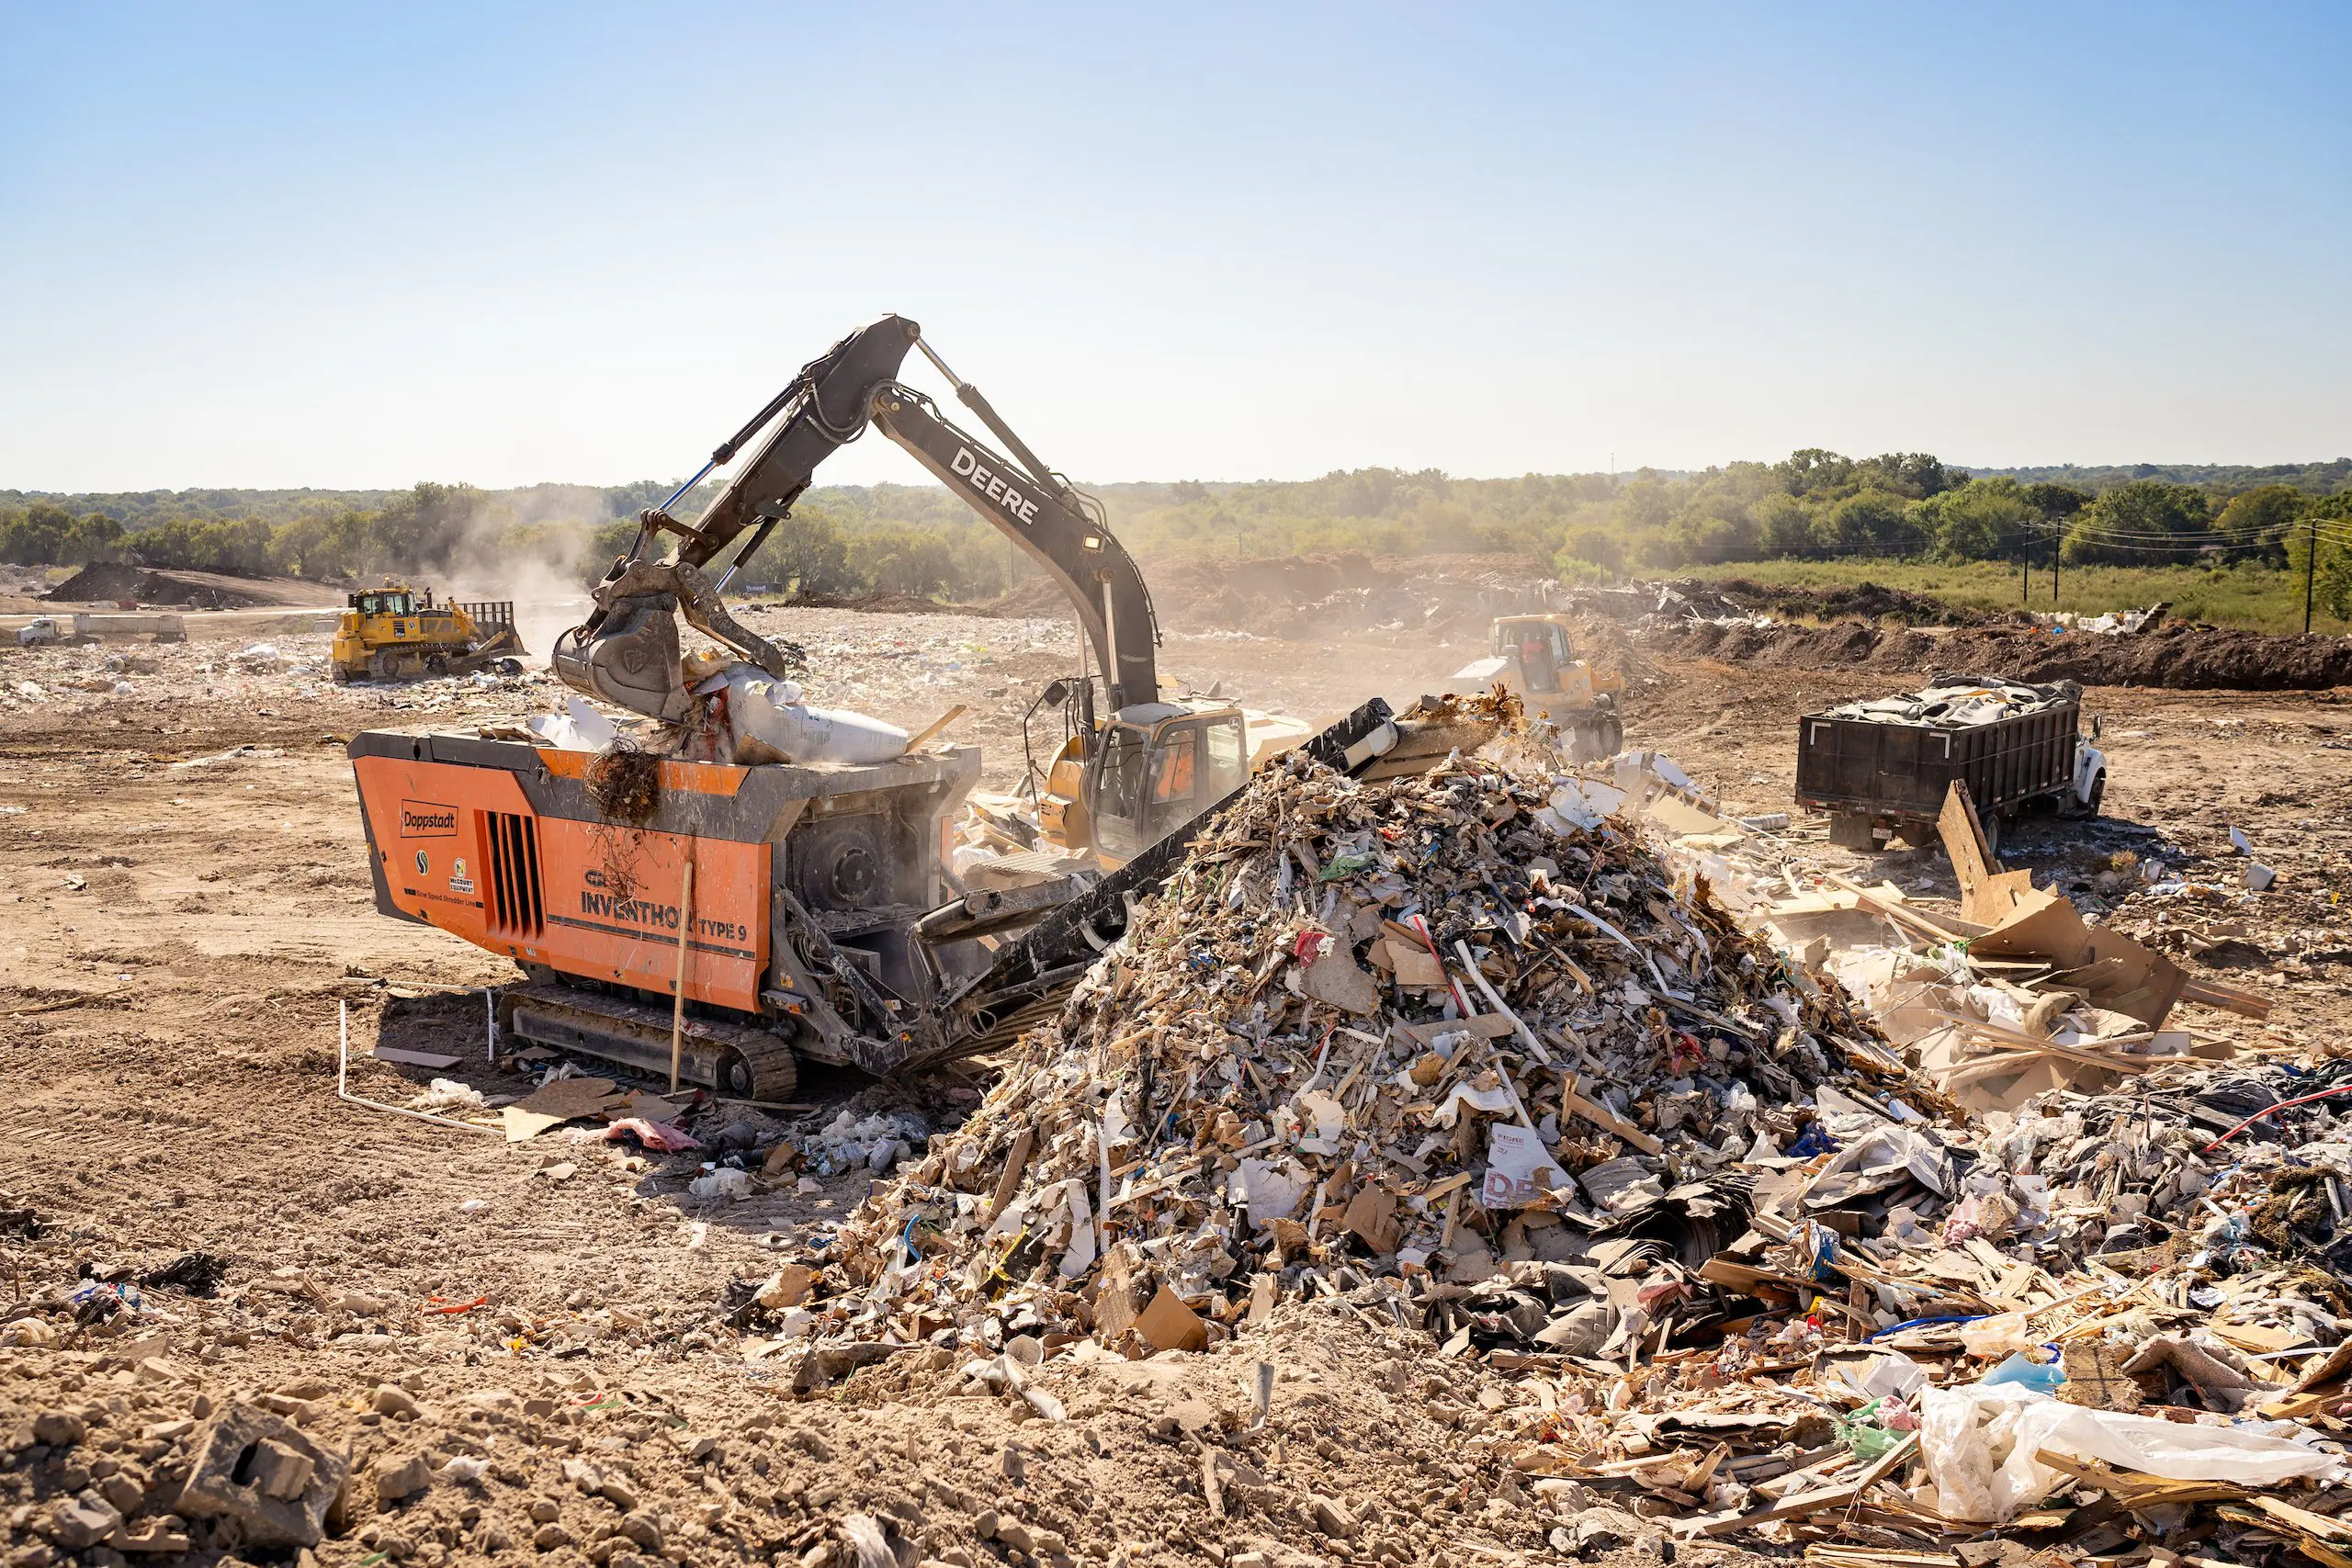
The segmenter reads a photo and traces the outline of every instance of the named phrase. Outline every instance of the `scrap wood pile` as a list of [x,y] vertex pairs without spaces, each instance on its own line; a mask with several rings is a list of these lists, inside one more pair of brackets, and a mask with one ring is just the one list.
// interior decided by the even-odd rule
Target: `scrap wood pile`
[[1196,1350],[1303,1303],[1427,1335],[1432,1355],[1478,1359],[1511,1382],[1465,1451],[1500,1474],[1541,1477],[1690,1533],[1815,1543],[1864,1540],[1973,1568],[2005,1540],[2089,1551],[2191,1541],[2248,1562],[2284,1543],[2333,1562],[2352,1546],[2338,1410],[2352,1411],[2340,1253],[2352,1244],[2352,1131],[2326,1100],[2284,1107],[2291,1068],[2200,1063],[2204,1079],[2159,1093],[2049,1094],[2018,1110],[1972,1117],[1911,1066],[1843,990],[1739,931],[1702,881],[1675,878],[1621,818],[1594,820],[1575,789],[1473,760],[1424,777],[1357,784],[1298,760],[1266,773],[1205,829],[1190,861],[1077,990],[1059,1021],[1024,1038],[978,1111],[861,1205],[822,1249],[777,1276],[768,1331],[808,1339],[796,1383],[810,1391],[906,1346],[952,1346],[979,1381],[1056,1414],[1038,1383],[1060,1357]]
[[[2185,1000],[2258,1020],[2270,1011],[2264,998],[2190,973],[2162,952],[2109,926],[2089,925],[2064,895],[2033,886],[2030,871],[1998,871],[1964,785],[1952,784],[1939,826],[1962,896],[1958,915],[1916,909],[1891,885],[1871,889],[1837,877],[1830,887],[1750,909],[1787,947],[1815,963],[1828,957],[1833,942],[1846,949],[1830,962],[1848,987],[1865,998],[1883,1029],[1939,1084],[1974,1110],[2010,1108],[2052,1089],[2097,1093],[2147,1074],[2199,1067],[2235,1054],[2226,1042],[2167,1025],[2175,1006]],[[1849,946],[1856,920],[1872,942]]]

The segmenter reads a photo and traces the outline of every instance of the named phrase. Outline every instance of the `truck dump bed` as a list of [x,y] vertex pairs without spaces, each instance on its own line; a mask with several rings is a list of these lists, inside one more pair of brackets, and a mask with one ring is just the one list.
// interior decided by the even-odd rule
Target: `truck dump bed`
[[1800,721],[1795,798],[1809,808],[1917,822],[1936,820],[1952,781],[1962,781],[1981,810],[1998,812],[2071,785],[2079,743],[2080,690],[2070,682],[2037,687],[2005,681],[1941,676],[1923,692],[1804,716]]

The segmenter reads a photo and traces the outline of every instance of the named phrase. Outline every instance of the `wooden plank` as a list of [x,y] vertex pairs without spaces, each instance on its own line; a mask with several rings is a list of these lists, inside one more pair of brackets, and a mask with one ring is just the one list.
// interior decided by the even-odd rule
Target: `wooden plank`
[[1828,879],[1856,896],[1858,907],[1886,917],[1898,924],[1931,937],[1940,942],[1960,942],[1968,935],[1932,919],[1905,906],[1891,903],[1860,885],[1835,874],[1828,874]]
[[1024,1127],[1016,1138],[995,1191],[989,1211],[990,1221],[1004,1211],[1017,1189],[1035,1145],[1036,1134],[1034,1127]]
[[2252,1495],[2248,1487],[2225,1482],[2185,1481],[2118,1470],[2104,1463],[2048,1449],[2036,1449],[2036,1461],[2111,1495],[2127,1507],[2174,1502],[2230,1501]]
[[905,746],[905,752],[910,755],[969,711],[968,705],[956,704],[910,739]]
[[2272,1005],[2268,999],[2257,994],[2241,990],[2201,978],[2192,976],[2179,992],[2179,999],[2194,1002],[2259,1021],[2268,1018]]
[[1663,1153],[1663,1143],[1636,1125],[1620,1117],[1603,1106],[1580,1095],[1577,1074],[1570,1072],[1566,1075],[1563,1095],[1566,1108],[1626,1143],[1644,1154],[1654,1156]]
[[403,1065],[443,1070],[458,1066],[462,1059],[459,1055],[410,1050],[377,1044],[371,1054],[375,1059]]
[[1938,819],[1939,833],[1966,905],[1994,874],[1992,851],[1984,837],[1965,782],[1954,778],[1951,783]]
[[1679,1534],[1710,1536],[1733,1532],[1780,1518],[1801,1517],[1846,1507],[1859,1499],[1869,1488],[1918,1453],[1918,1439],[1917,1432],[1908,1434],[1849,1483],[1786,1498],[1766,1508],[1725,1515],[1702,1516],[1668,1522]]

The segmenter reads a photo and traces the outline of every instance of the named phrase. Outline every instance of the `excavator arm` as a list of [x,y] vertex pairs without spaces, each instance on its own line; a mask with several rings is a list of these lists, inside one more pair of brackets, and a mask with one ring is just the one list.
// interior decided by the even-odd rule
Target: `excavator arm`
[[[1001,419],[978,389],[954,377],[911,321],[892,314],[850,334],[812,363],[730,440],[713,452],[711,468],[729,462],[772,424],[774,430],[692,525],[657,507],[641,513],[638,544],[598,584],[590,618],[559,640],[553,660],[558,674],[574,688],[665,720],[681,718],[690,702],[679,676],[673,609],[772,674],[784,675],[802,663],[799,649],[771,644],[733,621],[718,593],[785,518],[831,451],[876,425],[1045,569],[1071,601],[1103,675],[1111,709],[1155,700],[1158,628],[1148,592],[1134,560],[1104,525],[1098,507],[1051,470]],[[896,379],[908,351],[918,346],[956,387],[958,397],[1017,457],[1009,460],[945,420],[929,398]],[[647,558],[663,532],[681,541],[673,560]],[[704,570],[739,543],[730,567],[713,583]]]

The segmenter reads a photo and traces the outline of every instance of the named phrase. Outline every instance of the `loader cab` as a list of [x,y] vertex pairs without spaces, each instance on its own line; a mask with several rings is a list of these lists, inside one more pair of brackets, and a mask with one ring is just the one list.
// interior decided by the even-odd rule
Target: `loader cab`
[[383,591],[350,594],[348,603],[363,618],[380,616],[404,617],[415,615],[417,611],[415,595],[408,591]]
[[1234,707],[1199,711],[1169,703],[1130,705],[1104,726],[1089,783],[1089,809],[1094,850],[1102,857],[1124,863],[1161,840],[1242,785],[1247,779],[1249,757],[1243,716]]
[[1546,617],[1501,617],[1493,623],[1493,655],[1512,660],[1527,690],[1537,694],[1560,691],[1560,672],[1574,662],[1565,626]]

